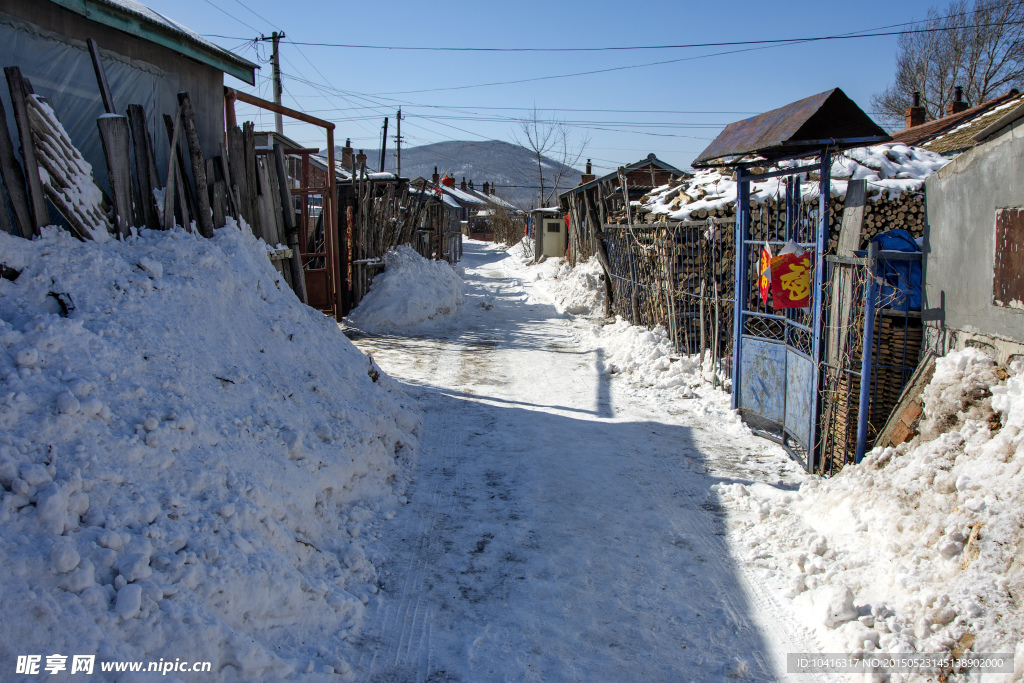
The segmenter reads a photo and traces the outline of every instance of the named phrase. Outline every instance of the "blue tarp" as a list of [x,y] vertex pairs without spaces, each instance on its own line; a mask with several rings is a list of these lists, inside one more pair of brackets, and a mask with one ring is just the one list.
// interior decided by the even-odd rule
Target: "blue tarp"
[[[881,279],[876,302],[877,307],[903,311],[920,311],[922,304],[922,265],[920,261],[889,261],[881,260],[876,264],[875,275]],[[920,248],[911,234],[905,230],[895,229],[880,234],[872,240],[880,251],[920,252]]]

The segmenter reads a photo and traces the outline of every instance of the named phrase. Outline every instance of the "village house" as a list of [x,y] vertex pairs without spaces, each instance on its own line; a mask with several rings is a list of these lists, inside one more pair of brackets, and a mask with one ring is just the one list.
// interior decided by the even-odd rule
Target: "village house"
[[926,122],[926,110],[920,103],[919,94],[915,93],[914,105],[906,109],[905,129],[892,134],[893,141],[922,148],[949,157],[955,156],[979,144],[973,137],[1011,110],[1024,103],[1024,96],[1015,89],[985,102],[972,106],[963,100],[962,88],[957,87],[954,100],[947,105],[945,116]]
[[[86,40],[95,39],[117,111],[123,113],[130,104],[144,105],[151,134],[165,136],[163,114],[173,115],[178,105],[178,92],[188,91],[195,111],[195,124],[202,148],[212,154],[224,140],[224,75],[254,85],[256,65],[217,46],[182,25],[133,0],[0,0],[0,66],[18,65],[37,93],[49,100],[76,147],[90,164],[99,185],[108,191],[105,162],[96,125],[97,118],[105,112]],[[157,167],[167,168],[167,146],[156,144]],[[14,132],[9,96],[3,93],[8,125]]]

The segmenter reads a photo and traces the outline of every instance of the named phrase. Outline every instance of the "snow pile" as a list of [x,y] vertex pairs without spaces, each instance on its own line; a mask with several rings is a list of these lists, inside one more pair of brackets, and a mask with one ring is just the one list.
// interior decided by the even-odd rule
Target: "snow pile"
[[[868,181],[868,196],[873,202],[884,198],[897,199],[902,193],[921,191],[926,178],[943,167],[950,160],[933,152],[899,143],[887,143],[882,145],[846,150],[832,160],[830,192],[832,197],[845,198],[849,179],[864,179]],[[692,214],[702,209],[710,211],[736,204],[737,184],[730,173],[726,174],[717,169],[706,169],[698,172],[678,185],[668,185],[655,189],[643,202],[644,208],[657,215],[664,215],[673,220],[690,220]],[[750,199],[758,203],[785,196],[784,178],[780,177],[751,183]],[[817,197],[819,184],[816,173],[802,185],[802,194],[807,197]],[[781,162],[778,167],[795,167],[809,164],[807,160]]]
[[573,267],[563,262],[556,274],[557,283],[551,290],[557,308],[563,313],[588,317],[598,317],[604,315],[605,303],[605,294],[604,271],[597,257],[592,258]]
[[809,625],[815,626],[824,652],[948,652],[973,640],[974,653],[1015,653],[1016,681],[1024,674],[1024,614],[1019,607],[1024,597],[1024,471],[1024,365],[1017,363],[1010,377],[981,352],[968,348],[938,360],[934,377],[923,395],[925,416],[919,437],[896,448],[874,449],[859,466],[849,466],[831,480],[807,480],[798,491],[787,492],[764,485],[721,484],[714,487],[731,512],[733,540]]
[[410,331],[434,324],[451,316],[463,302],[464,283],[458,272],[446,262],[425,259],[409,246],[402,245],[385,254],[385,270],[374,278],[369,292],[347,318],[349,325],[368,332]]
[[0,279],[0,581],[4,587],[0,617],[0,659],[12,666],[17,654],[97,654],[97,661],[130,660],[211,661],[217,680],[279,680],[306,671],[347,673],[348,665],[333,654],[338,643],[359,630],[367,597],[375,591],[375,570],[362,549],[361,539],[403,502],[405,469],[416,452],[419,415],[404,392],[343,336],[335,322],[299,303],[267,259],[265,246],[245,231],[224,227],[209,241],[181,231],[143,233],[127,241],[83,242],[50,227],[34,242],[0,234],[4,279]]
[[604,363],[604,369],[610,374],[618,374],[626,377],[632,382],[640,386],[658,389],[674,389],[679,397],[693,397],[691,386],[700,382],[700,364],[698,356],[682,357],[675,350],[665,329],[661,327],[651,330],[641,326],[634,326],[619,317],[614,323],[601,327],[595,326],[591,332],[607,354]]

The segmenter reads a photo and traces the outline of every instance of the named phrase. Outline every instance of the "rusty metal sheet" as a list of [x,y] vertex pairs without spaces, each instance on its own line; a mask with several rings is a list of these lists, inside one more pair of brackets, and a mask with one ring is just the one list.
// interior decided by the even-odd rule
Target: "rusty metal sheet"
[[744,120],[729,124],[694,162],[694,166],[709,165],[723,158],[757,154],[767,158],[789,156],[804,149],[811,150],[820,147],[822,140],[859,140],[870,139],[873,143],[889,139],[884,130],[878,125],[838,88],[835,88]]
[[993,304],[1000,306],[1024,310],[1024,208],[1016,207],[996,209],[996,226],[993,280]]

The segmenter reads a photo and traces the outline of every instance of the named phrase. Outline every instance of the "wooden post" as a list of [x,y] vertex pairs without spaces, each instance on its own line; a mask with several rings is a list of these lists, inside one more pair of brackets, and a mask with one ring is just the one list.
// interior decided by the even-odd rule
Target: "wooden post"
[[262,231],[257,205],[258,199],[258,181],[256,175],[255,148],[254,126],[252,122],[244,122],[243,127],[243,150],[244,170],[247,191],[244,200],[247,204],[251,218],[250,225],[254,234],[260,235]]
[[226,186],[224,181],[216,181],[213,186],[213,201],[212,205],[213,215],[213,222],[214,228],[220,228],[225,226],[226,222]]
[[210,204],[206,170],[197,130],[195,124],[193,107],[187,92],[180,92],[178,96],[186,142],[189,152],[195,186],[197,221],[200,234],[208,238],[213,236],[213,222]]
[[97,123],[106,160],[114,207],[116,233],[121,241],[129,233],[135,218],[132,203],[133,188],[130,164],[129,139],[129,127],[126,117],[108,114],[98,118]]
[[327,181],[329,197],[324,197],[323,202],[324,209],[330,208],[330,214],[324,220],[325,233],[329,232],[331,236],[329,252],[333,261],[334,277],[335,316],[337,320],[342,320],[345,302],[343,273],[347,271],[347,246],[342,239],[339,228],[338,194],[336,178],[335,159],[334,130],[333,126],[327,128],[328,168],[328,176]]
[[102,101],[107,114],[116,114],[117,110],[114,104],[113,99],[100,58],[98,45],[94,39],[88,38],[87,42],[97,80],[99,87]]
[[183,228],[191,232],[191,223],[195,213],[195,204],[185,168],[184,156],[181,150],[180,140],[181,136],[180,129],[182,125],[181,118],[181,109],[179,105],[175,120],[165,114],[164,119],[170,144],[170,156],[174,156],[176,160],[174,169],[176,174],[175,185],[178,198],[181,205],[180,210]]
[[39,173],[39,168],[32,139],[26,100],[30,94],[29,88],[21,74],[18,66],[4,68],[11,96],[15,118],[21,142],[22,155],[25,166],[25,179],[27,183],[29,204],[32,220],[30,234],[36,236],[41,235],[41,228],[49,223],[49,214]]
[[283,147],[280,142],[275,142],[274,151],[279,179],[279,188],[281,203],[281,208],[284,214],[284,223],[286,230],[288,245],[292,250],[292,257],[290,262],[293,281],[293,289],[301,302],[308,304],[308,299],[307,295],[299,245],[298,232],[296,228],[290,190],[288,186]]
[[159,179],[154,180],[155,169],[145,112],[142,106],[137,104],[133,104],[128,107],[127,114],[135,155],[136,176],[139,194],[138,199],[142,222],[148,229],[159,229],[161,225],[154,201],[153,190],[159,186]]
[[166,231],[174,228],[174,198],[176,182],[179,178],[177,164],[178,158],[174,151],[177,146],[180,129],[181,112],[179,107],[174,117],[171,129],[171,137],[170,141],[171,149],[169,156],[167,179],[167,184],[165,189],[163,225]]
[[30,237],[34,232],[34,226],[28,196],[26,191],[25,176],[21,166],[15,155],[13,145],[7,125],[6,112],[0,101],[0,173],[10,201],[14,219],[14,223],[22,237]]

